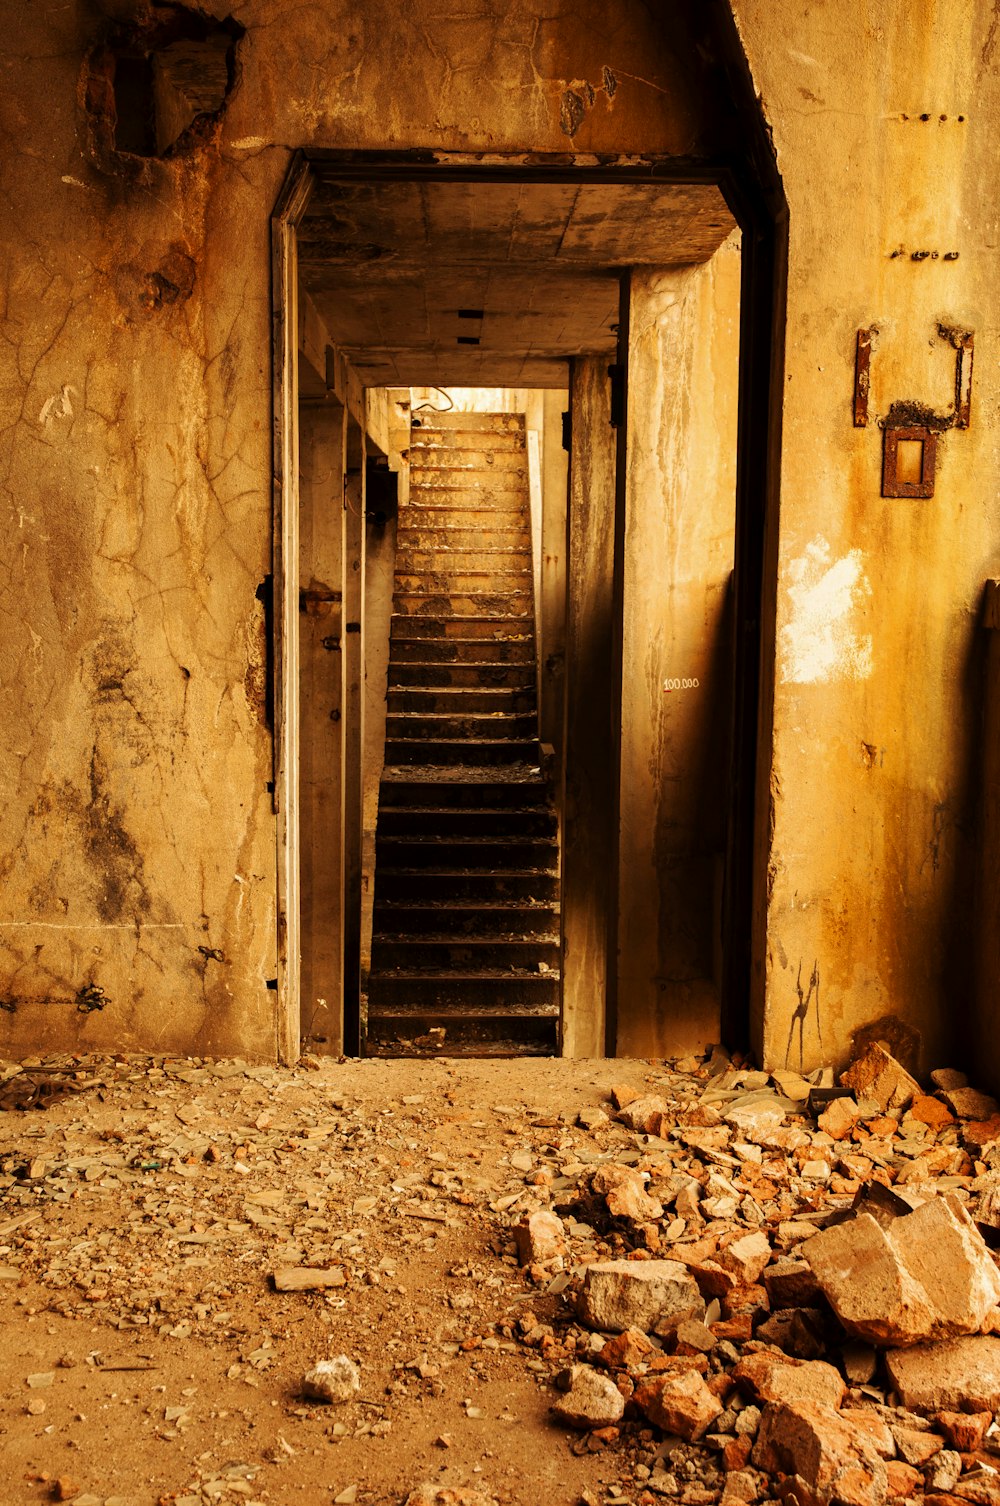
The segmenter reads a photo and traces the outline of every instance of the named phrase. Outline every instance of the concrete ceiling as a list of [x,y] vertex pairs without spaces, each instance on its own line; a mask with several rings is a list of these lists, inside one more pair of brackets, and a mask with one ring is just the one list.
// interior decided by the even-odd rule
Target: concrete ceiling
[[674,266],[706,261],[736,226],[721,194],[714,185],[410,182],[345,183],[320,175],[298,233],[301,276],[334,339],[368,385],[564,386],[567,360],[575,354],[614,354],[619,271],[637,265]]

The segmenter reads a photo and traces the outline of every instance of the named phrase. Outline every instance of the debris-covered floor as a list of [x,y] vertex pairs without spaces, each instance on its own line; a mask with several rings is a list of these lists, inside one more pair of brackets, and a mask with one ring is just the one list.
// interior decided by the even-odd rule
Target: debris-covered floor
[[876,1046],[832,1095],[833,1074],[756,1073],[722,1056],[678,1062],[303,1061],[295,1070],[181,1060],[57,1058],[0,1069],[0,1303],[4,1319],[0,1501],[102,1503],[374,1503],[454,1506],[709,1505],[792,1498],[803,1506],[860,1506],[925,1497],[934,1506],[1000,1506],[993,1415],[1000,1406],[1000,1277],[992,1252],[1000,1209],[1000,1109],[952,1072],[921,1088]]

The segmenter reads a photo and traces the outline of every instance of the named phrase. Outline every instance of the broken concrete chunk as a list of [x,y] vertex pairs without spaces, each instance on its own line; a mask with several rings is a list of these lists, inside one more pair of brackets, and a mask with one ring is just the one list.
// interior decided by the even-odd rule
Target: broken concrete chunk
[[574,1365],[569,1372],[566,1393],[551,1407],[555,1417],[566,1425],[584,1431],[614,1425],[621,1420],[624,1412],[624,1399],[613,1380],[586,1365]]
[[962,1087],[942,1091],[941,1096],[954,1114],[963,1119],[978,1121],[987,1121],[1000,1114],[1000,1103],[993,1097],[970,1087]]
[[886,1358],[890,1378],[904,1405],[914,1411],[925,1414],[963,1410],[996,1412],[1000,1407],[1000,1337],[977,1335],[891,1351]]
[[804,1402],[795,1405],[779,1404],[766,1407],[752,1457],[756,1468],[798,1477],[795,1494],[800,1506],[829,1506],[829,1502],[848,1506],[884,1506],[888,1489],[887,1469],[865,1428],[858,1425],[852,1416],[821,1404]]
[[586,1269],[579,1301],[580,1316],[588,1326],[602,1331],[621,1332],[633,1326],[647,1332],[666,1333],[671,1331],[685,1318],[703,1316],[705,1305],[697,1285],[683,1263],[667,1260],[633,1261],[618,1260],[592,1263]]
[[870,1383],[876,1374],[878,1362],[878,1352],[873,1346],[856,1342],[850,1342],[842,1345],[841,1356],[844,1373],[849,1383],[858,1385]]
[[306,1398],[330,1404],[338,1404],[351,1400],[360,1390],[360,1374],[356,1365],[344,1354],[329,1359],[321,1360],[303,1377],[302,1394]]
[[428,1482],[419,1486],[407,1496],[404,1506],[498,1506],[495,1498],[477,1489],[468,1487],[447,1487]]
[[731,1372],[733,1381],[757,1402],[777,1404],[781,1403],[816,1402],[835,1408],[841,1406],[846,1390],[844,1380],[833,1366],[823,1361],[798,1361],[773,1352],[761,1351],[743,1357]]
[[895,1058],[879,1044],[872,1041],[841,1075],[839,1084],[851,1090],[857,1099],[869,1099],[876,1103],[884,1114],[891,1108],[905,1108],[921,1091],[918,1083]]
[[819,1286],[809,1264],[805,1260],[785,1258],[773,1263],[763,1271],[762,1281],[773,1309],[814,1306],[819,1293]]
[[272,1277],[275,1290],[279,1292],[297,1292],[328,1289],[344,1286],[346,1282],[346,1275],[342,1267],[322,1268],[299,1266],[289,1266],[276,1269]]
[[644,1382],[636,1388],[633,1398],[634,1403],[651,1423],[688,1441],[700,1438],[723,1409],[720,1402],[697,1372],[692,1371],[679,1375],[668,1375]]
[[562,1220],[550,1210],[542,1209],[529,1214],[513,1229],[520,1265],[526,1265],[548,1261],[564,1253],[566,1247]]
[[942,1436],[930,1431],[923,1431],[899,1425],[889,1425],[900,1458],[908,1464],[920,1468],[941,1451],[943,1444]]
[[992,1415],[986,1411],[968,1413],[949,1411],[937,1413],[934,1419],[936,1425],[941,1431],[950,1448],[961,1453],[973,1453],[983,1447],[987,1432],[992,1422]]
[[837,1097],[830,1102],[819,1116],[817,1121],[820,1129],[836,1141],[840,1141],[849,1136],[861,1116],[861,1111],[853,1099],[846,1097]]
[[759,1231],[745,1236],[730,1244],[720,1253],[718,1259],[720,1264],[735,1275],[739,1283],[745,1285],[754,1285],[771,1259],[771,1247],[767,1236]]
[[793,1308],[778,1310],[756,1327],[755,1336],[759,1341],[773,1345],[788,1355],[804,1360],[817,1360],[825,1353],[826,1347],[824,1331],[826,1326],[823,1312],[815,1308]]
[[646,1095],[627,1102],[619,1111],[617,1118],[635,1132],[656,1135],[660,1133],[663,1119],[669,1115],[669,1107],[667,1101],[659,1095]]
[[948,1091],[968,1086],[968,1076],[962,1072],[954,1069],[942,1068],[933,1070],[930,1074],[930,1079],[936,1088]]
[[805,1244],[803,1253],[833,1309],[849,1334],[889,1347],[978,1332],[990,1310],[1000,1301],[1000,1275],[971,1219],[957,1199],[949,1195],[931,1200],[883,1228],[867,1213],[823,1231]]
[[644,1179],[640,1173],[629,1167],[610,1164],[598,1169],[594,1174],[591,1184],[593,1192],[604,1197],[608,1212],[612,1217],[626,1219],[636,1223],[649,1223],[661,1218],[664,1210],[661,1203],[647,1194]]
[[629,1328],[605,1342],[598,1355],[598,1363],[612,1370],[631,1370],[641,1364],[652,1354],[657,1352],[654,1345],[643,1331],[635,1328]]

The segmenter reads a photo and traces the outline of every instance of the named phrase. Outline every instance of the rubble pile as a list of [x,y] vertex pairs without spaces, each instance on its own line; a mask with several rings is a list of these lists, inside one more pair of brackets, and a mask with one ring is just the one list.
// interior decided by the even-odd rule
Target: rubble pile
[[[873,1044],[835,1082],[829,1068],[811,1075],[744,1069],[717,1051],[706,1067],[691,1061],[664,1070],[653,1094],[617,1087],[603,1124],[590,1112],[580,1120],[608,1146],[596,1165],[568,1166],[513,1223],[514,1246],[537,1295],[515,1325],[521,1341],[549,1367],[556,1393],[552,1416],[579,1434],[576,1450],[637,1444],[636,1506],[674,1499],[688,1506],[781,1499],[803,1506],[880,1506],[889,1501],[925,1500],[932,1506],[1000,1506],[1000,1270],[990,1246],[1000,1243],[1000,1106],[952,1070],[935,1073],[928,1093],[881,1045]],[[629,1131],[627,1150],[614,1137],[616,1125]]]

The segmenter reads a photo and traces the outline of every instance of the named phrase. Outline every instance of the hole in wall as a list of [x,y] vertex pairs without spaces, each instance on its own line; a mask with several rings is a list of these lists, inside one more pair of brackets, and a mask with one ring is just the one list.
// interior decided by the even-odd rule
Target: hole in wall
[[237,81],[237,49],[245,29],[230,17],[220,21],[190,8],[157,4],[135,21],[114,26],[86,55],[81,90],[91,158],[105,171],[134,177],[146,160],[171,158],[199,147],[223,114]]

